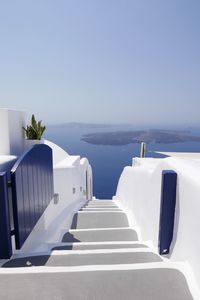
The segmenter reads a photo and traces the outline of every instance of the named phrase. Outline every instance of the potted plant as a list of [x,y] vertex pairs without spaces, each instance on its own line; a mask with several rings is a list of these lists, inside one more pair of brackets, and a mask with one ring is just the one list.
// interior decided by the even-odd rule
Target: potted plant
[[31,118],[31,124],[26,127],[22,127],[25,133],[25,146],[26,148],[31,146],[35,144],[42,143],[45,141],[42,138],[42,136],[46,128],[46,127],[42,125],[42,121],[36,121],[34,114],[33,114]]

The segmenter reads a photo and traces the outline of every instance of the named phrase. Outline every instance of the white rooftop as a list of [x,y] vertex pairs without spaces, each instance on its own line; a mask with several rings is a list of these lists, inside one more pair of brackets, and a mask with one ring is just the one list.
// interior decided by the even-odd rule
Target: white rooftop
[[162,154],[167,156],[174,157],[185,158],[200,159],[200,153],[184,152],[160,152],[156,151],[156,153]]

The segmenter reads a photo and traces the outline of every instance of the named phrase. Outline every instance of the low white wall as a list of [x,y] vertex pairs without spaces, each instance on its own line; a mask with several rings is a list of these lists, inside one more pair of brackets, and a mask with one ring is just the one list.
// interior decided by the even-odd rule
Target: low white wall
[[[71,203],[79,199],[86,201],[92,198],[91,190],[89,186],[87,187],[85,183],[90,182],[90,178],[92,178],[92,175],[91,168],[87,159],[84,158],[79,161],[79,164],[75,163],[74,165],[64,167],[59,164],[54,168],[54,187],[55,193],[59,193],[59,199],[66,202],[70,204]],[[90,190],[88,194],[88,196],[86,192],[88,188]],[[86,178],[87,175],[87,180]]]
[[93,178],[92,169],[87,158],[82,158],[80,161],[80,169],[82,176],[81,174],[83,185],[84,183],[84,193],[86,197],[86,200],[90,200],[93,196]]
[[199,256],[200,250],[200,240],[198,239],[200,224],[200,161],[198,160],[175,158],[168,158],[164,159],[158,159],[150,160],[146,159],[136,160],[135,166],[125,168],[120,178],[116,194],[116,199],[121,207],[125,209],[128,213],[131,225],[139,227],[142,240],[150,240],[156,249],[158,246],[159,220],[160,209],[161,179],[162,170],[173,170],[177,172],[178,176],[176,214],[173,242],[170,251],[169,259],[179,261],[186,261],[190,264],[200,287],[200,260]]
[[151,164],[147,166],[143,165],[142,166],[128,167],[125,168],[120,178],[116,194],[116,199],[120,202],[119,205],[127,212],[129,219],[130,225],[139,227],[141,236],[143,240],[151,240],[155,248],[157,246],[158,238],[159,217],[160,207],[160,197],[161,173],[159,169],[155,165],[153,169]]
[[63,149],[54,143],[48,140],[44,140],[44,143],[50,147],[52,148],[53,152],[53,164],[55,167],[55,165],[69,156],[67,152]]

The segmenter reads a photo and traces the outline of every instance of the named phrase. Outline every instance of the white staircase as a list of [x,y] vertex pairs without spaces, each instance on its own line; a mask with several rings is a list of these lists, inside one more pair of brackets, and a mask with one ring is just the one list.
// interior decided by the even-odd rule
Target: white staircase
[[65,233],[62,239],[62,244],[53,248],[50,255],[39,255],[13,259],[4,264],[6,276],[0,273],[0,298],[8,300],[14,299],[16,300],[27,299],[32,300],[37,298],[42,300],[57,299],[61,300],[68,299],[77,300],[81,299],[94,300],[113,300],[128,300],[132,299],[139,300],[189,300],[193,299],[184,276],[173,264],[168,263],[145,244],[138,240],[137,232],[129,226],[126,214],[118,208],[117,204],[111,200],[93,200],[89,202],[74,216],[71,229]]

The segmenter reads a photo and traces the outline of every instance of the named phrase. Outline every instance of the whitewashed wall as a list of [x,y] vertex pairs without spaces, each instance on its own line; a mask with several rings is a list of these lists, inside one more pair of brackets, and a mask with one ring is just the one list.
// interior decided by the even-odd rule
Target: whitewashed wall
[[0,135],[1,139],[0,146],[0,155],[20,155],[23,151],[24,144],[23,146],[23,144],[24,136],[22,128],[25,124],[25,113],[22,111],[13,110],[5,109],[0,109]]
[[150,240],[156,249],[158,246],[159,219],[160,207],[161,185],[161,176],[162,170],[173,170],[177,172],[178,176],[177,195],[176,214],[174,236],[170,254],[168,258],[172,260],[181,261],[187,261],[190,265],[200,286],[200,241],[199,237],[200,223],[200,160],[185,159],[177,158],[168,158],[164,159],[136,159],[136,164],[132,167],[126,167],[123,172],[120,178],[116,194],[116,199],[121,207],[125,209],[128,213],[130,222],[132,226],[139,226],[141,237],[144,240]]

